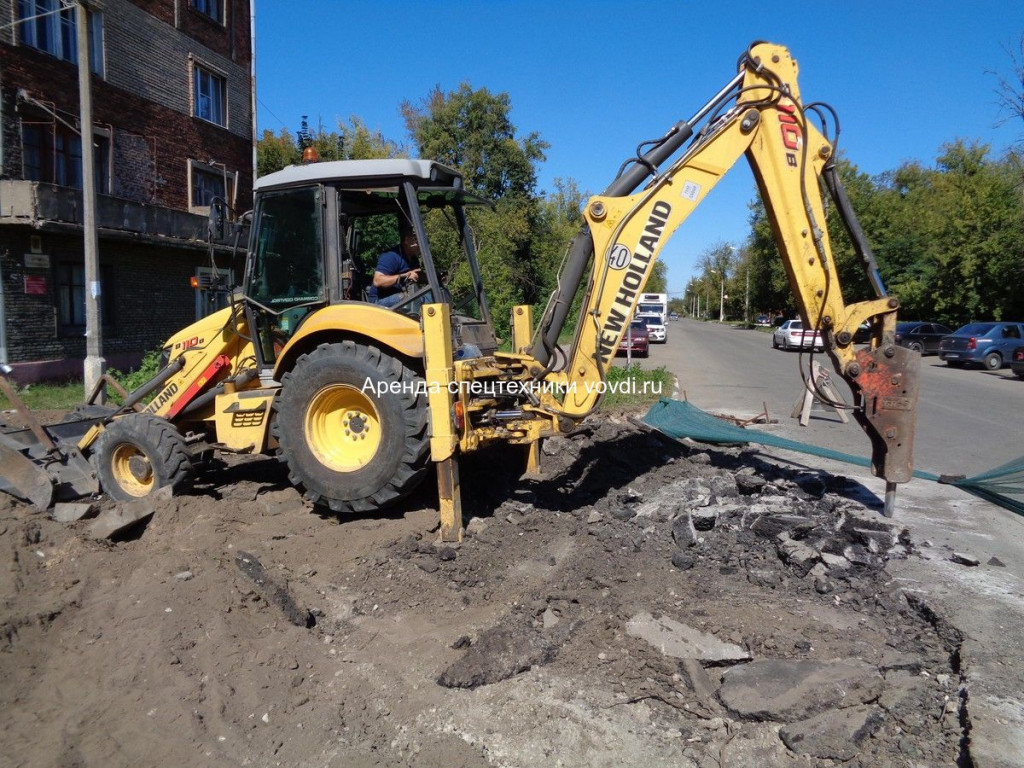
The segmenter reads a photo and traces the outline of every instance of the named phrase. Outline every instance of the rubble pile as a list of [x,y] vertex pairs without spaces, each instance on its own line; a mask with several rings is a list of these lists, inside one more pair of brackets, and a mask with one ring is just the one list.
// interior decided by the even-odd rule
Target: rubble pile
[[[131,506],[99,502],[48,518],[11,502],[0,510],[0,547],[8,567],[0,573],[0,720],[14,764],[129,764],[158,752],[176,765],[319,764],[450,766],[904,766],[955,764],[963,760],[969,722],[959,670],[959,635],[886,573],[887,562],[916,556],[917,542],[878,514],[877,500],[856,482],[795,465],[785,466],[744,447],[714,448],[670,441],[623,417],[588,422],[574,434],[545,441],[542,477],[522,480],[523,455],[509,447],[463,458],[462,481],[467,536],[460,545],[437,544],[436,495],[427,487],[391,516],[339,518],[310,510],[275,462],[239,463],[188,495]],[[62,734],[59,740],[40,741],[43,731]]]

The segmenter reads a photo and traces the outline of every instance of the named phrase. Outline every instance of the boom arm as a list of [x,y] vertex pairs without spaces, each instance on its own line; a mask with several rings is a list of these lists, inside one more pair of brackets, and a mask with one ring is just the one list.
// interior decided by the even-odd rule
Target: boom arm
[[[833,147],[805,117],[797,82],[797,65],[784,47],[757,42],[741,60],[739,76],[709,106],[735,98],[735,105],[707,124],[697,138],[667,170],[659,171],[649,154],[631,170],[634,177],[590,200],[584,213],[589,228],[577,240],[558,289],[539,328],[532,355],[548,367],[548,379],[568,385],[562,415],[579,419],[593,408],[599,395],[595,383],[603,379],[639,300],[641,290],[663,245],[741,155],[745,154],[755,175],[804,323],[822,331],[827,354],[860,401],[854,415],[871,439],[873,472],[887,480],[887,504],[891,503],[892,484],[910,480],[920,357],[895,344],[896,299],[885,297],[875,266],[831,165]],[[844,304],[827,232],[821,194],[823,181],[837,199],[837,209],[853,235],[879,298],[849,305]],[[552,373],[551,353],[570,301],[583,276],[579,250],[595,254],[584,310],[565,367]],[[853,330],[870,319],[876,332],[870,349],[855,350],[852,345]],[[691,123],[680,123],[657,149],[661,154],[680,148]],[[654,175],[641,191],[627,195],[620,187],[635,184]]]

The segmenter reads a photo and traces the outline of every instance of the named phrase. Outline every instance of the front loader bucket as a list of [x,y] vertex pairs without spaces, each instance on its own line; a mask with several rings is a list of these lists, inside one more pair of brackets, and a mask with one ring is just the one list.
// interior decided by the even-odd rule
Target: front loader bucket
[[93,467],[78,449],[76,443],[97,419],[84,419],[80,421],[58,424],[42,428],[55,446],[51,449],[41,444],[31,429],[11,430],[0,434],[0,490],[27,501],[42,510],[48,509],[56,501],[66,501],[89,496],[99,492],[99,483]]
[[0,440],[0,490],[6,492],[30,503],[40,510],[47,510],[53,502],[54,486],[53,480],[42,467],[14,448]]

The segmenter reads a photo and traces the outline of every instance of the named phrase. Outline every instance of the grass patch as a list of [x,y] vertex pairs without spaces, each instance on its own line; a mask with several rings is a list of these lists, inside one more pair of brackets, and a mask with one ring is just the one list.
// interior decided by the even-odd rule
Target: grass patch
[[[74,379],[63,382],[51,382],[31,384],[17,389],[17,393],[29,410],[70,410],[83,403],[85,399],[84,379]],[[157,349],[148,353],[138,368],[125,372],[112,368],[107,372],[129,392],[149,381],[159,371],[161,350]],[[107,386],[107,403],[118,405],[123,401],[114,388]],[[0,392],[0,410],[10,410],[15,406]]]
[[652,369],[644,369],[637,362],[627,366],[616,366],[609,369],[607,379],[607,390],[601,402],[601,409],[616,407],[653,404],[663,397],[671,397],[675,377],[663,367]]
[[[58,383],[42,383],[29,385],[16,391],[18,395],[30,410],[69,410],[84,400],[84,385],[81,380]],[[5,410],[13,409],[14,405],[4,395],[0,393],[0,409]]]

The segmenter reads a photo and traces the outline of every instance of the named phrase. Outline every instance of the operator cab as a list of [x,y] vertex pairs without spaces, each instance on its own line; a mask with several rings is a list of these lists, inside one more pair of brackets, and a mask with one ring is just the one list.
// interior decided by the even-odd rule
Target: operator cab
[[421,271],[420,282],[403,286],[401,298],[393,309],[378,305],[381,312],[392,311],[418,322],[423,304],[449,303],[456,341],[487,355],[497,348],[465,207],[489,203],[464,191],[460,174],[432,161],[391,159],[329,162],[292,166],[258,180],[244,288],[251,324],[256,330],[262,367],[273,366],[281,350],[309,317],[325,306],[350,302],[366,302],[379,256],[396,248],[402,229],[412,229],[420,245],[419,263],[408,265]]

